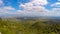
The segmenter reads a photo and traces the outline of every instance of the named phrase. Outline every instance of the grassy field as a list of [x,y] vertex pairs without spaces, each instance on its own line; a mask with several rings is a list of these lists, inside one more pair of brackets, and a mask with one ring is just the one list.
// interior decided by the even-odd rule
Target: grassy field
[[60,23],[56,23],[52,24],[52,21],[48,21],[48,24],[47,21],[41,19],[31,20],[23,20],[11,19],[0,19],[0,34],[60,34]]

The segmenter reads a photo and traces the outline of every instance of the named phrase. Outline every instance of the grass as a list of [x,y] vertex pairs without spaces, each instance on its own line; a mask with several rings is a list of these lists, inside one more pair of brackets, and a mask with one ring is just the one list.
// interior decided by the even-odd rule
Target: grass
[[35,20],[25,20],[25,21],[13,19],[14,20],[8,19],[3,19],[5,20],[0,19],[0,33],[3,34],[60,34],[60,24],[49,24],[51,23],[46,24],[46,21],[42,20],[37,20],[39,19]]

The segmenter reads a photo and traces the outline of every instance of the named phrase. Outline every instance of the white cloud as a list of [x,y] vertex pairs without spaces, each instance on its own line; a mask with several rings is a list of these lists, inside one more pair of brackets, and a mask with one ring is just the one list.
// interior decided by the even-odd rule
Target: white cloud
[[2,8],[5,10],[14,10],[16,9],[10,6],[6,6]]
[[[38,15],[42,12],[43,13],[42,9],[43,10],[45,10],[45,8],[42,6],[45,5],[47,4],[47,0],[34,0],[31,2],[23,4],[25,5],[22,4],[19,6],[23,8],[23,10],[17,10],[17,11],[13,13],[14,12],[10,12],[10,10],[14,10],[16,9],[10,6],[5,6],[0,8],[1,15],[2,14],[6,14],[4,13],[9,14],[18,14],[29,15],[33,15],[31,16],[36,15]],[[39,5],[43,5],[41,6]],[[35,6],[34,7],[34,5],[35,5]]]
[[23,8],[22,12],[21,10],[19,10],[15,13],[22,14],[29,16],[49,16],[46,14],[49,14],[49,11],[42,5],[46,5],[47,4],[47,0],[33,0],[33,1],[28,3],[22,4],[19,6]]
[[[16,10],[18,11],[14,13],[17,14],[27,16],[60,16],[60,8],[54,8],[51,10],[45,10],[47,9],[39,10],[37,11],[33,9],[34,10],[29,11],[25,10],[27,11],[20,10]],[[42,11],[42,12],[41,13],[41,11]]]
[[60,7],[60,2],[57,2],[51,5],[53,7]]
[[2,1],[2,0],[0,0],[0,4],[4,3]]
[[60,0],[57,0],[59,1],[60,1]]
[[1,0],[0,1],[0,6],[4,5],[3,4],[3,1]]
[[[53,8],[52,10],[48,10],[43,6],[46,5],[48,3],[47,0],[34,0],[31,2],[27,3],[19,5],[19,6],[23,8],[23,10],[17,10],[17,12],[15,14],[25,15],[30,16],[60,16],[60,8]],[[60,5],[60,3],[57,2],[57,3],[50,5],[53,6],[54,4],[54,6],[58,4]],[[59,10],[58,11],[58,9],[59,9]]]
[[35,0],[31,1],[31,2],[19,5],[19,6],[23,8],[23,10],[28,11],[34,11],[32,10],[39,11],[45,9],[43,6],[43,5],[47,4],[47,0]]
[[35,6],[42,5],[46,5],[48,3],[47,0],[33,0],[30,2],[24,4],[28,6],[37,5]]
[[51,5],[51,7],[53,7],[51,11],[50,10],[50,15],[55,16],[60,16],[60,2],[57,2]]
[[59,9],[57,8],[55,9],[53,9],[53,13],[55,13],[51,15],[55,16],[60,16],[60,7]]
[[33,3],[35,5],[46,5],[47,4],[47,0],[34,0],[30,3]]
[[21,14],[28,16],[45,16],[46,13],[48,13],[48,10],[41,6],[24,6],[26,5],[23,6],[22,4],[23,10],[16,10],[18,11],[14,14],[18,14],[23,15]]
[[35,6],[31,4],[26,4],[24,5],[22,4],[19,6],[23,8],[23,10],[31,11],[34,10],[35,11],[39,11],[45,9],[43,6]]
[[10,6],[3,6],[5,7],[1,7],[0,10],[0,14],[13,14],[13,12],[9,12],[16,9]]
[[[10,10],[14,10],[16,9],[10,6],[5,6],[1,8],[0,7],[0,12],[4,14],[4,13],[8,14],[12,14],[24,16],[60,16],[60,8],[53,8],[52,10],[48,10],[43,6],[46,5],[48,3],[47,0],[35,0],[31,1],[31,2],[19,5],[19,6],[23,8],[23,10],[17,10],[17,11],[13,13],[14,12],[10,12]],[[60,3],[57,2],[57,3],[51,5],[51,6],[60,5]]]
[[4,6],[3,0],[0,0],[0,13],[1,15],[6,14],[12,14],[12,12],[9,12],[16,9],[10,6]]
[[46,12],[45,15],[48,16],[60,16],[60,8],[54,8],[51,10]]
[[34,11],[34,10],[30,12],[28,11],[23,11],[19,10],[14,14],[18,14],[26,16],[60,16],[60,8],[53,8],[53,9],[49,11],[50,10],[42,10],[43,12],[38,11]]

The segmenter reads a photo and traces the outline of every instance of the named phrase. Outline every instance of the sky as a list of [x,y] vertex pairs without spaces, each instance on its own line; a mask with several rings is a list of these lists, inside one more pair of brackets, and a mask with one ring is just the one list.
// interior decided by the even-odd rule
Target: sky
[[7,16],[60,16],[60,0],[0,0],[0,16],[4,16],[2,17]]

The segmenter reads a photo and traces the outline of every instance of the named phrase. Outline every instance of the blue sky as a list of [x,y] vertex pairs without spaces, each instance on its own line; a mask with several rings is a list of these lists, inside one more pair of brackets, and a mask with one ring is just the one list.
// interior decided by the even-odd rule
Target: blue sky
[[4,16],[8,15],[12,16],[10,15],[17,16],[15,15],[22,16],[60,16],[60,0],[0,0],[0,16]]
[[[15,8],[15,9],[19,9],[19,4],[24,4],[29,2],[33,0],[3,0],[4,6],[9,6],[9,5]],[[58,0],[52,0],[54,1],[50,0],[46,0],[48,1],[48,4],[44,7],[48,8],[49,9],[53,7],[49,6],[54,3],[59,2]],[[46,7],[46,6],[47,6],[48,7]]]

